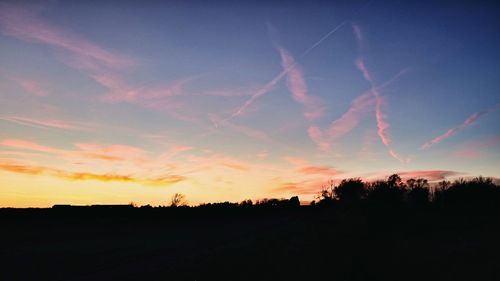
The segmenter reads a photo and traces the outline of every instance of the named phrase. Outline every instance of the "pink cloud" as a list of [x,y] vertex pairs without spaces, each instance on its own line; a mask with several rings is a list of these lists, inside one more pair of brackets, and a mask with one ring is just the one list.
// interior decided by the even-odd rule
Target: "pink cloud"
[[[276,84],[286,75],[289,70],[289,67],[283,70],[269,82],[257,91],[241,106],[227,119],[231,119],[242,114],[257,98],[266,94],[273,89]],[[338,25],[309,47],[302,55],[302,57],[306,56],[310,52],[335,33],[347,23],[347,21],[344,21]],[[294,66],[295,62],[290,65],[290,68]]]
[[308,166],[301,168],[297,171],[300,173],[308,175],[315,175],[315,174],[319,175],[332,176],[336,175],[341,174],[339,171],[331,167],[325,166]]
[[39,43],[67,51],[72,53],[84,62],[88,60],[91,63],[97,63],[102,64],[108,67],[120,68],[120,67],[132,65],[134,61],[126,56],[106,50],[89,41],[49,23],[43,20],[35,11],[22,6],[3,3],[0,6],[0,31],[6,35],[12,36],[25,41]]
[[170,147],[168,151],[160,156],[159,158],[163,160],[169,159],[180,153],[192,150],[194,148],[190,146],[177,145],[173,145],[175,146]]
[[[106,95],[102,99],[103,101],[114,102],[124,101],[160,111],[174,118],[186,121],[196,121],[196,118],[186,115],[186,108],[178,103],[174,104],[164,98],[181,94],[185,83],[193,78],[179,80],[168,86],[152,87],[134,87],[129,85],[119,72],[136,65],[136,60],[114,51],[110,51],[71,32],[47,22],[39,14],[25,6],[2,3],[0,7],[0,33],[29,42],[40,43],[58,50],[64,51],[65,56],[63,62],[74,68],[80,70],[91,77],[94,81],[107,89]],[[29,91],[39,95],[44,94],[39,85],[25,81],[22,86]]]
[[291,164],[297,166],[307,166],[309,163],[310,162],[306,160],[301,158],[291,156],[287,156],[283,158]]
[[476,122],[478,118],[487,113],[489,111],[484,110],[484,111],[477,112],[468,117],[464,122],[463,125],[467,126],[472,124]]
[[[390,125],[386,120],[384,115],[382,111],[382,106],[384,102],[380,94],[379,89],[381,87],[376,87],[374,79],[370,72],[366,66],[363,58],[359,57],[355,62],[356,67],[359,69],[363,76],[366,81],[369,82],[371,88],[370,90],[373,95],[375,99],[375,114],[377,126],[377,133],[381,140],[384,145],[389,149],[388,151],[390,156],[399,161],[404,163],[410,160],[409,159],[405,159],[400,156],[394,149],[390,147],[391,141],[388,132]],[[363,38],[361,30],[358,25],[352,24],[353,30],[358,45],[358,49],[361,50],[362,48],[362,42]],[[405,71],[399,73],[396,77],[397,77]]]
[[48,96],[48,91],[38,82],[33,80],[21,79],[16,79],[17,82],[22,89],[27,92],[31,94],[39,97],[43,97]]
[[331,147],[329,142],[326,140],[324,135],[320,128],[315,126],[310,126],[308,129],[308,134],[310,138],[322,151],[329,152],[331,151]]
[[388,122],[386,121],[382,112],[382,107],[383,101],[379,91],[378,87],[376,87],[373,79],[370,73],[366,67],[363,58],[356,59],[356,64],[357,68],[361,71],[365,80],[369,82],[371,86],[371,92],[375,99],[375,106],[376,118],[378,130],[378,134],[382,142],[387,146],[391,143],[391,141],[388,135],[387,130],[389,126]]
[[93,143],[76,143],[75,146],[79,149],[78,153],[81,153],[83,156],[103,160],[142,160],[146,159],[145,152],[144,150],[134,147],[126,145],[116,144],[108,145],[104,145]]
[[426,143],[421,146],[421,149],[428,149],[434,145],[439,143],[447,138],[452,136],[457,133],[460,129],[460,127],[456,127],[454,128],[448,129],[448,131],[442,135],[439,136]]
[[448,178],[449,177],[456,176],[462,174],[462,173],[454,171],[440,170],[416,170],[414,171],[406,171],[398,172],[397,174],[401,176],[403,179],[414,178],[425,178],[429,180],[430,181],[435,181],[444,180]]
[[360,117],[365,113],[371,110],[374,104],[374,100],[371,92],[367,92],[353,100],[350,107],[346,113],[345,113],[338,119],[333,122],[332,123],[328,131],[330,136],[335,139],[349,132],[356,127],[359,122]]
[[186,78],[175,81],[168,85],[151,87],[151,86],[134,87],[130,85],[117,75],[106,72],[90,73],[91,78],[107,90],[106,94],[100,98],[101,101],[113,103],[124,102],[137,105],[160,112],[173,118],[184,121],[195,122],[199,121],[188,109],[184,103],[177,101],[173,101],[169,98],[182,95],[186,84],[196,78],[196,76]]
[[487,156],[486,152],[484,150],[488,148],[495,147],[500,145],[500,136],[496,136],[492,137],[489,137],[482,139],[467,142],[461,145],[456,149],[452,153],[453,156],[472,160],[473,159],[478,159]]
[[[391,141],[388,132],[390,125],[386,120],[384,115],[382,111],[382,106],[384,101],[379,92],[380,87],[376,87],[374,79],[367,67],[366,67],[364,59],[360,56],[355,62],[356,67],[359,69],[363,76],[366,81],[369,82],[371,88],[370,90],[373,95],[375,99],[375,114],[377,126],[377,133],[381,140],[384,145],[389,149],[388,151],[390,156],[404,163],[410,160],[410,158],[405,159],[400,156],[394,149],[390,147]],[[362,50],[363,35],[358,25],[352,24],[353,32],[360,51]],[[405,72],[405,70],[396,75],[395,77],[388,82],[389,83],[395,79],[401,74]]]
[[408,163],[412,160],[411,159],[410,157],[406,157],[406,158],[402,156],[394,150],[393,149],[389,149],[389,152],[390,156],[399,161],[403,163]]
[[45,146],[32,142],[19,139],[7,139],[0,142],[0,145],[20,149],[30,150],[34,151],[59,154],[65,151]]
[[321,187],[325,184],[325,180],[304,180],[302,181],[296,181],[298,182],[291,181],[279,183],[277,187],[273,189],[273,192],[277,194],[281,194],[302,195],[306,196],[315,195],[321,191]]
[[124,161],[136,163],[143,162],[151,159],[147,157],[145,150],[130,146],[118,144],[104,145],[89,143],[76,143],[75,146],[78,150],[70,150],[60,149],[42,145],[34,142],[18,139],[7,139],[0,142],[0,145],[13,148],[48,153],[73,161],[76,159],[80,161],[86,159],[108,161]]
[[108,73],[95,73],[90,75],[98,84],[108,89],[106,95],[102,97],[102,101],[113,102],[119,102],[124,101],[141,105],[148,107],[154,107],[149,103],[155,103],[167,97],[177,96],[183,94],[183,90],[186,83],[195,78],[182,79],[172,82],[170,85],[162,87],[133,87],[129,85],[118,76]]
[[500,104],[498,104],[494,106],[494,107],[471,114],[469,117],[465,119],[463,123],[458,126],[449,129],[443,134],[425,143],[421,146],[421,149],[426,150],[433,146],[454,135],[461,130],[473,124],[482,116],[491,111],[492,111],[496,110],[500,108],[499,106]]
[[293,99],[297,102],[301,103],[305,107],[304,116],[307,120],[311,121],[320,117],[324,114],[324,107],[318,98],[308,95],[308,91],[307,87],[302,70],[291,55],[286,49],[282,48],[278,48],[282,61],[282,66],[284,70],[287,70],[287,86],[292,94]]
[[365,65],[364,61],[362,58],[358,58],[357,60],[356,58],[355,64],[358,69],[359,70],[361,71],[365,80],[372,84],[374,83],[369,71],[368,70]]

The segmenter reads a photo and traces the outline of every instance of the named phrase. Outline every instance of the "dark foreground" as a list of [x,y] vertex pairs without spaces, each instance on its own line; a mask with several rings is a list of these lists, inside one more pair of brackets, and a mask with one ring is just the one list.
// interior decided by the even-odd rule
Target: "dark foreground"
[[26,210],[6,209],[0,210],[0,260],[0,280],[500,280],[500,225],[498,208],[487,211],[443,210],[431,207],[415,209],[402,208],[377,210],[366,209],[342,210],[329,206],[323,206],[285,208],[242,208],[231,210],[223,210],[196,208],[168,208],[117,210],[70,210],[38,209]]

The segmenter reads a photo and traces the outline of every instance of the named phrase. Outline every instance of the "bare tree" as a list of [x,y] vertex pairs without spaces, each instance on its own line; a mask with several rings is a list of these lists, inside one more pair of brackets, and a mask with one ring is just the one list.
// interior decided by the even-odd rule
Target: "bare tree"
[[187,205],[187,202],[185,198],[185,195],[178,193],[176,193],[172,196],[170,206],[172,207],[176,207],[183,206]]

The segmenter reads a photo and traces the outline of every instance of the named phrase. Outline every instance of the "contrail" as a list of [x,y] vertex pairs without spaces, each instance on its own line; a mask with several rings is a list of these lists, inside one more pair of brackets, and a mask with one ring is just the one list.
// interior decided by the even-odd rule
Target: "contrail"
[[345,20],[336,27],[329,32],[325,35],[319,40],[305,51],[304,52],[301,56],[301,58],[305,57],[305,56],[319,45],[325,40],[328,39],[328,38],[342,27],[350,21]]
[[[241,114],[246,108],[252,104],[254,100],[270,91],[287,73],[291,69],[299,62],[296,60],[285,69],[281,72],[263,87],[254,94],[234,113],[229,117],[224,120],[229,120]],[[318,46],[324,41],[334,34],[341,28],[349,22],[347,19],[336,26],[317,41],[307,49],[303,53],[300,58],[302,59],[310,53],[314,49]],[[374,1],[373,0],[369,1],[355,12],[353,15],[354,16],[358,14]]]
[[461,124],[455,127],[449,129],[443,134],[438,136],[433,139],[422,145],[420,149],[422,150],[426,150],[433,146],[454,135],[459,131],[473,124],[483,115],[492,111],[494,111],[500,109],[500,103],[499,103],[494,106],[490,108],[482,110],[483,111],[476,112],[471,115]]

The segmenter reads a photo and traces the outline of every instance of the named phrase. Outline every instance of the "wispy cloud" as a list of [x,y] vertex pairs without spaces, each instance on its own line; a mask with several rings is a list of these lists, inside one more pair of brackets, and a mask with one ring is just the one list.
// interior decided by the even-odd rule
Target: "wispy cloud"
[[81,122],[75,122],[56,119],[48,119],[32,118],[17,116],[0,116],[0,120],[8,121],[11,122],[23,125],[36,127],[41,128],[50,128],[61,129],[74,130],[89,131],[94,130],[96,126],[92,124]]
[[282,66],[284,70],[287,70],[287,86],[292,94],[293,99],[297,102],[301,103],[305,107],[304,116],[305,118],[310,121],[314,120],[320,117],[324,114],[324,106],[318,97],[311,96],[308,94],[308,90],[301,67],[297,64],[292,56],[285,48],[279,47],[278,50],[280,54],[282,62]]
[[295,167],[296,167],[296,172],[300,174],[307,175],[317,175],[334,176],[342,173],[340,171],[332,167],[323,165],[312,165],[308,160],[292,156],[287,156],[283,158]]
[[[233,118],[242,114],[255,100],[271,91],[274,87],[281,79],[285,77],[289,70],[295,66],[296,62],[297,61],[293,61],[288,67],[284,69],[270,81],[258,90],[241,106],[227,119]],[[303,52],[301,58],[303,58],[308,55],[311,51],[323,43],[323,42],[334,34],[349,22],[343,21],[328,32],[325,35],[315,42],[307,49]]]
[[134,60],[116,52],[112,52],[101,47],[75,34],[44,21],[34,10],[30,9],[26,6],[14,5],[7,3],[0,3],[0,31],[6,35],[18,38],[25,41],[43,44],[66,51],[70,52],[82,60],[87,62],[100,64],[109,67],[118,68],[134,64]]
[[227,120],[229,120],[244,113],[247,109],[255,100],[271,91],[275,86],[282,78],[286,76],[288,69],[282,70],[279,74],[266,84],[255,92],[249,99],[238,108],[235,111]]
[[48,96],[49,94],[48,90],[43,86],[39,82],[32,80],[17,78],[15,80],[22,89],[28,93],[34,95],[34,96],[43,97]]
[[325,166],[307,166],[299,169],[298,168],[298,172],[303,174],[310,175],[316,175],[333,176],[341,174],[341,172],[331,167]]
[[199,122],[198,118],[188,113],[188,109],[184,103],[178,101],[174,101],[170,98],[183,95],[186,84],[200,76],[194,76],[177,80],[162,86],[143,86],[137,87],[130,85],[118,75],[107,72],[100,72],[96,73],[91,73],[90,76],[96,82],[106,89],[105,94],[99,98],[102,102],[115,103],[126,102],[157,111],[178,120],[190,122]]
[[[382,97],[380,93],[380,87],[376,85],[375,81],[372,74],[366,66],[365,61],[363,57],[359,57],[355,62],[355,64],[358,69],[362,74],[364,78],[370,85],[370,90],[375,100],[375,114],[377,126],[377,133],[380,138],[382,142],[388,149],[389,155],[395,159],[403,163],[408,162],[410,158],[405,159],[398,154],[391,146],[391,139],[389,135],[388,130],[390,126],[383,113],[382,108],[385,101]],[[353,24],[353,30],[360,52],[362,49],[362,45],[363,35],[359,26]],[[403,71],[397,74],[396,77],[397,77],[405,71]],[[392,80],[396,78],[390,79]]]
[[454,171],[442,170],[416,170],[412,171],[401,171],[396,174],[400,175],[403,179],[410,178],[425,178],[429,180],[430,181],[435,181],[444,180],[450,177],[461,175],[462,173]]
[[283,158],[291,164],[297,166],[307,166],[309,163],[309,161],[305,159],[300,158],[292,156],[287,156]]
[[[179,102],[174,103],[166,98],[181,95],[184,85],[195,77],[177,80],[168,85],[156,86],[144,85],[138,86],[129,84],[124,77],[123,72],[131,69],[138,64],[137,60],[119,52],[110,50],[86,39],[73,32],[50,23],[34,10],[28,6],[0,3],[0,32],[27,42],[39,43],[51,48],[61,54],[63,63],[87,75],[97,83],[106,89],[105,95],[99,99],[106,102],[127,102],[162,112],[167,115],[176,119],[195,122],[196,118],[187,115],[185,106]],[[23,80],[19,83],[25,90],[38,95],[46,94],[40,86],[32,81]]]
[[389,149],[389,154],[395,159],[401,162],[402,163],[408,163],[410,162],[412,158],[410,156],[406,157],[401,156],[399,153],[392,149]]
[[452,153],[453,156],[472,160],[473,159],[479,159],[484,157],[488,155],[484,150],[489,148],[496,147],[500,145],[500,135],[495,136],[483,138],[467,142],[461,145],[455,149]]
[[132,163],[137,163],[144,162],[147,160],[152,160],[146,154],[145,150],[130,146],[118,144],[104,145],[89,143],[77,143],[74,145],[77,149],[73,150],[56,148],[43,145],[30,141],[19,139],[7,139],[0,141],[0,145],[15,149],[26,150],[51,154],[64,159],[72,161],[92,160],[107,161],[122,161]]
[[102,174],[86,172],[75,172],[59,169],[43,166],[7,163],[0,163],[0,170],[2,170],[17,173],[33,175],[46,175],[64,179],[77,181],[84,180],[89,180],[102,181],[106,182],[111,181],[138,183],[146,185],[166,186],[185,180],[185,177],[178,175],[165,175],[160,177],[148,178],[143,178],[122,174]]
[[159,159],[163,160],[167,160],[170,159],[180,153],[192,150],[194,148],[190,146],[180,145],[174,145],[169,148],[168,151],[159,156]]
[[182,95],[185,84],[195,78],[192,77],[178,80],[173,82],[166,86],[160,87],[134,87],[129,85],[118,76],[107,73],[91,74],[91,76],[95,81],[108,90],[108,91],[102,98],[103,101],[112,102],[120,102],[125,101],[130,103],[134,103],[142,105],[146,107],[151,107],[150,102],[156,102],[164,98]]
[[75,146],[80,150],[73,152],[74,151],[68,152],[76,155],[80,155],[86,158],[91,158],[100,160],[117,161],[146,161],[147,159],[146,152],[143,150],[136,147],[126,145],[118,144],[105,145],[93,143],[76,143]]
[[322,186],[325,184],[325,180],[300,180],[296,181],[291,181],[281,182],[277,183],[277,187],[273,188],[273,193],[281,195],[284,194],[288,194],[306,196],[316,195],[320,191]]
[[357,97],[357,98],[352,101],[350,108],[338,119],[333,122],[332,123],[328,131],[330,136],[335,139],[348,133],[358,125],[360,117],[365,113],[373,109],[374,101],[373,96],[371,92],[367,92]]
[[246,136],[260,141],[267,142],[271,141],[270,137],[264,132],[247,126],[236,124],[232,122],[227,119],[221,119],[214,114],[209,114],[209,118],[212,122],[216,130],[220,127],[226,127],[230,129]]
[[[332,123],[328,129],[323,131],[318,126],[311,126],[308,131],[310,137],[318,146],[322,151],[331,151],[331,143],[336,139],[352,131],[358,124],[362,116],[368,112],[372,111],[376,102],[372,89],[355,98],[352,102],[348,110],[339,118],[332,122]],[[378,91],[388,86],[398,79],[404,72],[403,70],[384,83],[373,88]]]
[[251,170],[254,166],[251,164],[234,157],[220,153],[213,152],[209,152],[209,155],[205,156],[189,156],[188,161],[192,166],[194,171],[208,170],[221,167],[239,171],[244,172]]
[[16,139],[6,139],[2,141],[1,140],[0,145],[1,145],[13,148],[29,150],[48,153],[60,154],[64,152],[64,150],[62,150],[46,146],[41,145],[36,143],[24,140]]
[[362,73],[365,80],[369,82],[371,86],[371,92],[375,99],[375,109],[378,131],[377,131],[380,138],[384,145],[388,146],[392,142],[388,135],[387,130],[389,126],[388,122],[386,121],[382,112],[382,108],[383,100],[380,94],[379,90],[376,86],[372,77],[370,73],[365,65],[364,61],[361,57],[356,60],[356,66]]
[[421,147],[422,150],[426,150],[448,138],[454,135],[461,130],[473,124],[482,116],[489,112],[496,110],[500,108],[500,103],[493,107],[488,109],[473,113],[466,119],[465,119],[463,123],[458,126],[448,129],[444,134],[440,135],[429,141],[423,144]]
[[311,140],[318,146],[320,150],[327,152],[331,152],[331,147],[330,143],[326,138],[324,134],[320,128],[316,126],[310,126],[308,129],[308,134]]

